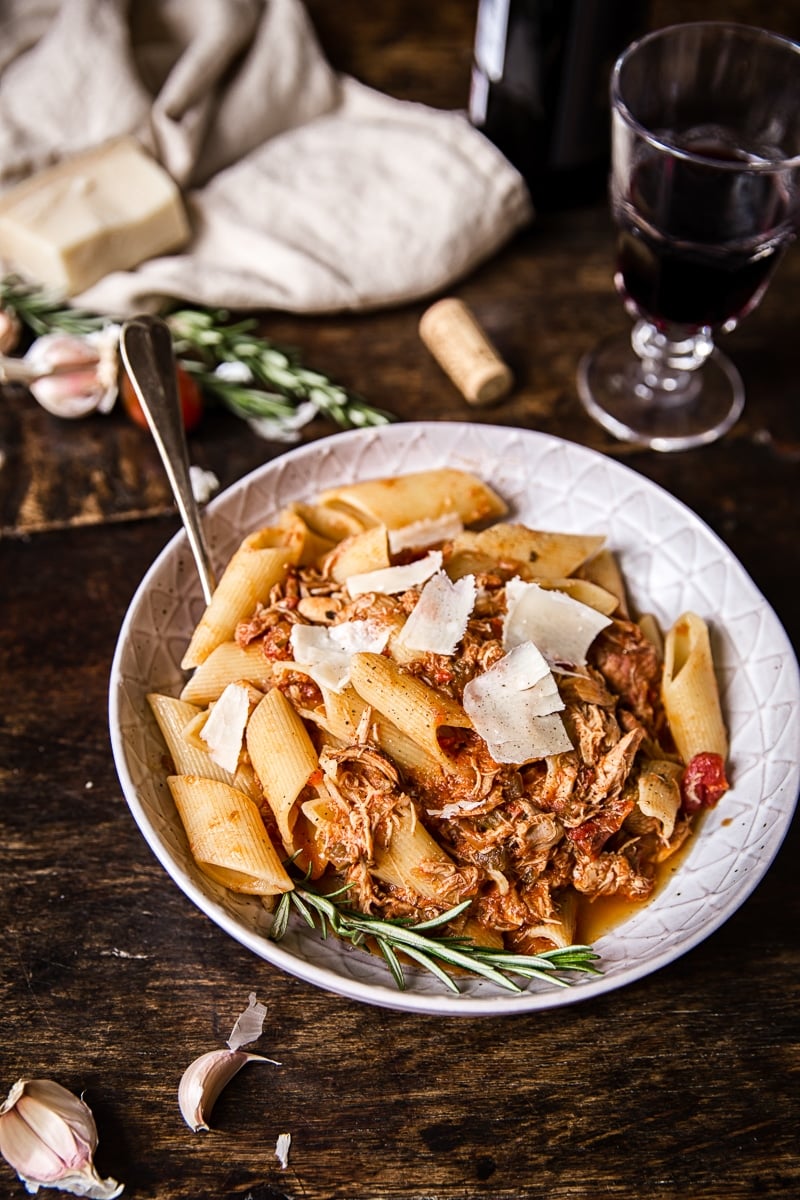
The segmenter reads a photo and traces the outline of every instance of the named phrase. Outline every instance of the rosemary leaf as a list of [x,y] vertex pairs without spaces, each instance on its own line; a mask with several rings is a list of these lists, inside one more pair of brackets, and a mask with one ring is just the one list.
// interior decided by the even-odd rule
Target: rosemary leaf
[[446,924],[454,919],[469,908],[472,902],[471,900],[465,900],[459,904],[432,918],[426,921],[415,923],[414,928],[417,932],[429,930]]
[[33,333],[40,336],[57,331],[79,336],[98,330],[111,323],[111,319],[69,306],[59,298],[34,285],[26,283],[16,275],[8,275],[0,279],[0,308],[11,311]]
[[274,940],[280,940],[285,934],[288,927],[288,923],[292,908],[291,893],[284,893],[279,901],[274,913],[271,931],[271,935]]
[[[434,958],[414,948],[406,946],[403,951],[405,955],[415,961],[426,970],[434,975],[451,991],[458,995],[460,989],[450,975],[438,965]],[[512,990],[520,991],[515,985],[511,984]]]
[[378,939],[376,943],[388,966],[395,983],[399,990],[405,990],[405,979],[401,964],[392,946],[384,939]]
[[300,895],[295,891],[290,894],[292,899],[292,903],[310,928],[315,929],[315,923],[314,918]]

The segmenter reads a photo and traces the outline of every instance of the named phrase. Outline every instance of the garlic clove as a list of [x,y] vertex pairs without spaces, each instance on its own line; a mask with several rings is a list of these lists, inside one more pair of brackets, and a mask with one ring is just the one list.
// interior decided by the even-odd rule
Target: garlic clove
[[219,1049],[203,1054],[187,1067],[180,1082],[178,1096],[180,1111],[187,1125],[195,1132],[209,1130],[208,1120],[215,1102],[226,1085],[248,1061],[275,1062],[262,1056],[239,1050]]
[[94,1200],[112,1200],[122,1192],[123,1186],[113,1179],[100,1179],[91,1160],[98,1141],[96,1126],[90,1109],[81,1099],[50,1079],[17,1080],[0,1109],[0,1152],[15,1170],[29,1192],[36,1192],[41,1187],[52,1187]]
[[0,1148],[5,1159],[20,1172],[24,1170],[26,1179],[33,1178],[45,1184],[58,1179],[63,1172],[65,1164],[60,1155],[38,1139],[27,1123],[16,1111],[12,1110],[5,1114],[0,1125]]
[[53,415],[66,419],[81,419],[96,411],[106,400],[106,390],[98,386],[95,370],[77,370],[39,378],[28,385],[30,392],[41,406]]
[[37,1129],[42,1126],[52,1125],[51,1117],[59,1118],[62,1126],[69,1130],[70,1138],[85,1145],[88,1156],[96,1149],[98,1139],[95,1122],[90,1110],[83,1100],[76,1097],[65,1088],[51,1080],[41,1079],[28,1082],[27,1087],[21,1090],[17,1104],[17,1109],[31,1127]]

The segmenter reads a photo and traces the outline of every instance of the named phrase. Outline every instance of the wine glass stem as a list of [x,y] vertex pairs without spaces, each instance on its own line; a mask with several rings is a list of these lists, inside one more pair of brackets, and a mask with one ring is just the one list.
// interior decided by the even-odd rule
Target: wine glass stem
[[699,393],[701,382],[699,369],[713,352],[714,345],[710,330],[704,327],[693,331],[677,326],[660,329],[646,319],[640,319],[634,326],[631,336],[632,346],[640,361],[635,386],[636,394],[641,400],[662,406],[672,407],[687,403]]

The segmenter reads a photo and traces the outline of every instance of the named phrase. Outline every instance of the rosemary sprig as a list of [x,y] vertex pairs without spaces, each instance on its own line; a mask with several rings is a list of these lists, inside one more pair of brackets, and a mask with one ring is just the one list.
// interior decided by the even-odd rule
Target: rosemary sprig
[[[321,373],[305,367],[295,352],[282,348],[257,333],[258,323],[253,317],[235,321],[227,310],[180,308],[168,316],[176,359],[182,368],[194,377],[203,392],[249,422],[261,435],[284,441],[297,441],[298,430],[319,414],[344,429],[383,425],[396,419],[392,414],[376,408]],[[59,332],[81,337],[116,321],[74,307],[38,286],[27,283],[13,274],[0,279],[0,308],[12,313],[36,336]]]
[[461,936],[429,936],[429,932],[446,925],[466,910],[472,901],[468,900],[427,921],[414,924],[399,920],[386,920],[357,912],[336,902],[349,888],[322,895],[304,882],[282,896],[275,911],[271,935],[276,942],[285,935],[292,912],[297,912],[311,929],[318,928],[324,939],[330,933],[356,946],[363,946],[368,939],[374,942],[386,961],[393,979],[399,989],[404,990],[405,978],[400,955],[409,958],[434,975],[452,992],[458,993],[460,989],[450,974],[440,964],[478,975],[512,992],[519,993],[523,989],[509,976],[545,980],[561,988],[572,984],[556,972],[572,971],[596,975],[603,973],[594,965],[599,956],[589,946],[577,945],[526,956],[489,949]]
[[394,419],[389,413],[375,408],[318,372],[302,366],[296,354],[256,335],[257,323],[252,317],[232,323],[226,310],[181,309],[168,316],[176,353],[184,368],[194,375],[203,390],[215,396],[237,415],[246,419],[265,419],[280,424],[299,416],[301,423],[318,414],[327,417],[344,429],[386,424]]
[[28,284],[14,274],[0,278],[0,308],[12,313],[36,335],[40,336],[57,331],[79,336],[98,330],[110,323],[110,319],[67,305],[57,296],[35,285]]

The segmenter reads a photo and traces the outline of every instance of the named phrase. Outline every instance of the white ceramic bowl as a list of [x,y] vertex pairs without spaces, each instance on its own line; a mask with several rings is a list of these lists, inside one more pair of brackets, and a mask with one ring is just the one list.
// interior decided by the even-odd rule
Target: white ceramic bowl
[[665,627],[688,608],[710,621],[723,703],[731,739],[731,790],[707,818],[680,867],[645,906],[597,941],[603,975],[578,978],[569,990],[533,982],[518,996],[476,979],[460,979],[461,994],[453,995],[427,973],[408,971],[406,991],[397,990],[382,960],[320,936],[298,921],[278,944],[268,938],[271,917],[256,900],[226,892],[195,867],[164,779],[162,742],[145,700],[147,691],[179,692],[184,677],[178,664],[204,603],[184,533],[173,538],[148,571],[132,601],[119,636],[110,682],[110,729],[117,770],[133,817],[157,858],[184,893],[221,928],[271,964],[318,986],[362,1002],[417,1012],[466,1016],[511,1014],[575,1002],[619,987],[668,964],[712,933],[744,902],[773,861],[792,817],[800,780],[796,731],[800,696],[797,659],[775,614],[727,548],[695,514],[651,482],[603,455],[546,435],[509,428],[443,422],[403,424],[339,434],[285,453],[235,484],[208,506],[204,516],[215,563],[221,568],[247,532],[270,521],[289,501],[307,499],[337,483],[448,465],[474,471],[502,494],[515,518],[538,528],[604,534],[621,561],[635,607],[655,614]]

